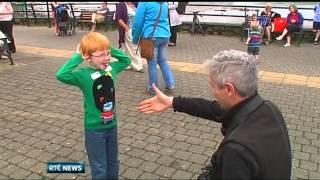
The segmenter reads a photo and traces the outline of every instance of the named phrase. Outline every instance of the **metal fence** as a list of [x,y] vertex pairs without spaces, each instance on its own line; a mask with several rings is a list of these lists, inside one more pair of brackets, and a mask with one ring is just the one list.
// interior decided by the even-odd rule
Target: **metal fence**
[[[47,2],[40,3],[36,2],[29,2],[23,1],[25,2],[11,2],[13,6],[14,10],[14,19],[21,19],[23,23],[26,23],[29,27],[32,20],[36,24],[38,23],[37,19],[47,19],[48,27],[51,27],[52,18],[51,14],[52,10],[51,4]],[[195,16],[193,15],[208,17],[232,17],[243,18],[243,22],[245,21],[248,15],[248,12],[253,11],[259,14],[259,11],[263,10],[265,6],[255,6],[223,5],[212,5],[191,3],[187,4],[187,9],[200,9],[204,7],[208,8],[209,7],[220,7],[222,12],[226,8],[238,9],[240,13],[236,15],[224,14],[223,13],[219,14],[207,14],[199,13],[202,11],[197,11],[195,14],[195,11],[186,11],[185,16]],[[78,2],[76,3],[72,2],[67,4],[71,7],[72,14],[74,15],[74,18],[77,18],[77,14],[79,14],[83,11],[88,9],[74,9],[74,7],[80,5],[89,7],[89,5],[98,7],[102,2],[94,2],[90,3],[86,2]],[[108,2],[108,6],[115,6],[117,2]],[[288,7],[273,7],[273,9],[288,9]],[[299,8],[299,10],[313,10],[313,8]],[[305,18],[306,21],[311,21],[314,19],[309,18]],[[35,7],[40,7],[41,5],[42,9],[37,8]],[[200,22],[205,24],[207,22]]]
[[[32,21],[35,24],[37,24],[39,19],[44,19],[47,21],[49,29],[51,26],[53,17],[52,16],[52,5],[48,1],[44,2],[29,2],[23,1],[25,2],[11,2],[14,12],[13,14],[14,20],[20,20],[29,27]],[[97,2],[89,3],[84,2],[82,3],[64,3],[70,7],[71,13],[73,16],[76,20],[82,11],[92,10],[97,10],[101,4],[101,2]],[[78,5],[82,5],[87,6],[86,8],[78,9],[73,8]],[[116,2],[108,2],[108,5],[115,6]],[[90,4],[90,6],[94,6],[97,8],[91,8],[93,9],[88,8]]]
[[[234,8],[239,10],[244,13],[241,15],[228,15],[222,14],[224,15],[216,14],[204,14],[198,13],[198,15],[205,16],[214,16],[233,17],[241,17],[245,18],[248,14],[248,11],[253,11],[259,14],[259,12],[265,8],[264,6],[257,6],[251,5],[253,6],[244,5],[246,6],[232,5],[218,5],[220,4],[215,5],[197,4],[189,4],[187,5],[187,9],[190,7],[199,7],[199,9],[202,7],[220,7],[222,10],[220,11],[223,11],[224,8]],[[284,9],[288,10],[288,7],[278,6],[273,6],[273,9]],[[309,8],[299,8],[299,10],[312,10],[313,12],[313,8],[311,7]],[[184,14],[186,15],[193,15],[192,11],[187,13]],[[303,20],[312,21],[314,20],[310,18],[306,18]]]

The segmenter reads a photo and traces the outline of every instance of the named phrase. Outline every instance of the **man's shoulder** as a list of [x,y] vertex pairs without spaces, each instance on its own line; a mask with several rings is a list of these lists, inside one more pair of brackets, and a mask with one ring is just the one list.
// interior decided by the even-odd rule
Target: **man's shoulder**
[[241,143],[233,141],[227,141],[224,143],[223,150],[228,150],[236,152],[242,152],[247,150],[245,146],[246,145],[244,145]]
[[265,105],[273,108],[277,108],[278,110],[278,108],[272,101],[268,100],[263,100]]

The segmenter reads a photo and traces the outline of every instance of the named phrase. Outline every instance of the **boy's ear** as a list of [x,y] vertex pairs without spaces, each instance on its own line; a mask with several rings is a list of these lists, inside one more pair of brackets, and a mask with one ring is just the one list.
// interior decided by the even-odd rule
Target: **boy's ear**
[[91,60],[90,56],[86,55],[82,57],[85,59],[84,60],[88,61],[92,61]]

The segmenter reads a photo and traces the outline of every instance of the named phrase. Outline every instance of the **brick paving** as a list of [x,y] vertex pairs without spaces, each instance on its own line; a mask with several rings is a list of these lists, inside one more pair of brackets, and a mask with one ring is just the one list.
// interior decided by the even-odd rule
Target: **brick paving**
[[[82,93],[76,88],[60,83],[55,79],[54,74],[59,67],[66,61],[66,55],[75,49],[77,42],[86,31],[77,31],[77,36],[67,37],[55,37],[53,28],[15,26],[14,31],[18,48],[14,58],[17,65],[11,66],[5,60],[0,60],[0,179],[40,179],[44,178],[63,179],[87,179],[91,177],[87,158],[84,151],[82,116]],[[203,166],[207,164],[222,139],[220,132],[220,124],[169,110],[155,115],[147,115],[137,112],[136,105],[140,100],[150,97],[144,93],[147,77],[147,73],[137,73],[130,71],[126,71],[119,75],[117,87],[117,96],[119,128],[120,178],[125,179],[154,179],[158,178],[181,179],[195,179]],[[298,47],[285,48],[281,46],[283,42],[277,42],[261,48],[261,62],[258,67],[261,72],[270,72],[283,74],[281,82],[274,78],[263,78],[259,83],[259,91],[263,97],[272,101],[280,108],[288,125],[292,148],[293,158],[292,179],[320,179],[319,125],[320,113],[320,88],[318,80],[320,72],[320,55],[319,46],[305,43]],[[188,67],[197,66],[202,63],[220,50],[232,48],[242,50],[246,49],[245,45],[239,41],[239,37],[213,36],[192,36],[186,33],[179,33],[178,46],[169,49],[169,58],[172,63],[179,63]],[[206,74],[190,71],[186,68],[173,68],[177,84],[173,95],[182,95],[209,98],[213,98],[209,91]],[[46,165],[47,161],[86,161],[86,174],[46,174]],[[286,82],[285,77],[302,81],[313,78],[315,86],[311,87],[306,84]],[[104,32],[116,46],[118,35],[116,31]],[[34,47],[27,51],[25,47]]]

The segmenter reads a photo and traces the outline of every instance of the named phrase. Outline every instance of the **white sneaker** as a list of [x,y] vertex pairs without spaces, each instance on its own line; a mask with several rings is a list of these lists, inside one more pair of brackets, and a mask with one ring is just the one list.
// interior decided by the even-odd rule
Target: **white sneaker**
[[283,46],[286,47],[290,47],[290,44],[287,43]]
[[275,39],[277,40],[282,40],[283,38],[284,37],[280,36]]
[[4,55],[1,55],[0,58],[3,59],[8,59],[8,57]]

